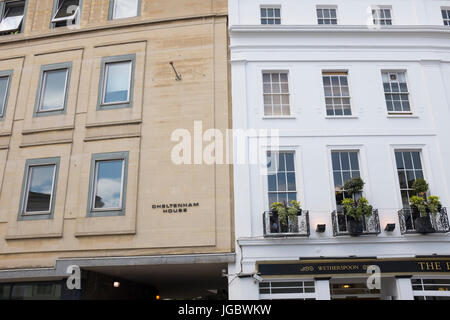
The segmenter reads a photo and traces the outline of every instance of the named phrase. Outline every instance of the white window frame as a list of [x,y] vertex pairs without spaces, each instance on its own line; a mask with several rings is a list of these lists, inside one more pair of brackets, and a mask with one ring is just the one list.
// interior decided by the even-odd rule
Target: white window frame
[[[131,60],[125,60],[123,61],[115,61],[107,62],[105,63],[105,67],[102,88],[102,92],[103,92],[101,104],[103,106],[122,104],[130,103],[130,97],[132,78],[132,73],[133,61]],[[121,63],[128,63],[129,65],[129,80],[127,94],[127,100],[123,101],[105,102],[106,92],[106,87],[108,82],[109,68],[111,64],[119,64]]]
[[[317,5],[316,8],[316,20],[318,25],[321,26],[334,26],[339,25],[339,17],[338,6],[334,5]],[[317,15],[317,10],[335,10],[336,14],[336,18],[331,18],[331,15],[330,18],[319,18],[318,13]],[[319,19],[327,19],[331,20],[334,19],[336,20],[336,24],[319,24]]]
[[[50,214],[52,211],[53,196],[54,192],[56,174],[57,168],[57,164],[50,162],[46,163],[39,164],[33,165],[31,165],[28,167],[26,187],[24,196],[22,204],[21,214],[25,216],[33,215]],[[44,211],[37,211],[27,212],[27,207],[29,194],[29,190],[31,182],[32,170],[35,167],[41,167],[44,166],[53,166],[52,189],[50,194],[49,209],[50,210]]]
[[[291,118],[292,116],[292,96],[290,82],[291,82],[290,75],[290,71],[286,69],[274,69],[272,70],[268,69],[264,69],[262,70],[261,71],[261,83],[262,93],[263,117],[266,118]],[[270,95],[272,96],[278,94],[273,92],[269,93],[264,92],[264,74],[269,74],[271,75],[275,73],[282,74],[286,74],[287,76],[288,93],[278,93],[280,96],[285,95],[287,95],[289,99],[289,114],[284,115],[286,114],[274,115],[273,112],[273,102],[272,105],[272,114],[268,115],[265,114],[265,104],[264,99],[265,95]],[[281,102],[280,105],[281,111],[283,111]]]
[[[335,69],[337,70],[329,69],[322,69],[321,72],[321,76],[320,78],[322,83],[322,87],[324,106],[325,117],[328,118],[353,118],[357,117],[353,106],[350,76],[350,72],[349,70],[341,69]],[[334,97],[336,96],[327,97],[325,94],[325,85],[323,81],[324,72],[325,73],[334,73],[338,74],[339,73],[346,74],[348,90],[349,96],[344,96]],[[342,108],[343,114],[341,115],[332,114],[334,115],[328,115],[327,110],[327,106],[326,99],[328,98],[334,99],[337,98],[348,98],[349,100],[350,110],[351,114],[349,115],[345,115],[343,110]],[[333,102],[333,111],[335,111],[334,104]]]
[[[317,300],[317,292],[316,281],[313,279],[297,279],[276,279],[264,280],[259,283],[269,283],[269,289],[271,292],[272,288],[271,283],[295,282],[303,282],[302,288],[305,289],[304,282],[312,282],[314,286],[308,286],[305,288],[314,288],[314,292],[302,293],[260,293],[260,285],[258,285],[258,290],[259,298],[263,300],[268,300],[291,299],[300,299]],[[293,287],[288,287],[291,288]]]
[[62,8],[62,4],[64,3],[64,0],[58,0],[58,7],[54,14],[52,18],[52,23],[55,23],[63,21],[72,21],[77,18],[77,16],[80,10],[80,1],[82,0],[79,0],[78,6],[74,13],[70,16],[63,17],[59,18],[55,18],[58,14],[61,8]]
[[[418,296],[421,297],[425,297],[425,301],[427,297],[449,297],[450,299],[450,287],[448,291],[428,290],[412,290],[413,294],[414,297]],[[428,276],[428,277],[424,276],[420,277],[421,276],[416,276],[411,279],[420,279],[421,281],[422,288],[425,289],[425,287],[423,284],[423,280],[431,279],[438,280],[444,279],[446,280],[450,280],[450,278],[445,276],[441,276],[437,277],[437,276],[432,277]],[[414,285],[411,280],[411,287],[415,286]],[[446,286],[450,286],[447,283]],[[434,285],[438,285],[440,284],[436,284]]]
[[[376,5],[371,7],[372,21],[373,25],[386,27],[384,26],[390,26],[394,24],[393,13],[393,11],[392,6],[378,5]],[[388,10],[390,11],[390,15],[391,17],[389,19],[385,18],[380,18],[379,13],[380,13],[379,10]],[[387,24],[383,24],[385,25],[378,23],[382,20],[390,20],[391,24],[389,25]],[[375,11],[376,11],[378,16],[376,18],[373,13]]]
[[[359,176],[363,179],[362,175],[361,162],[360,150],[358,149],[346,149],[334,148],[330,150],[331,164],[333,188],[334,191],[334,183],[335,185],[334,176],[334,171],[332,159],[332,154],[335,153],[347,152],[348,153],[354,152],[357,156]],[[341,178],[342,178],[343,178],[342,174],[342,171],[357,171],[355,170],[343,170],[342,167],[342,160],[340,164],[341,168],[340,170]],[[343,187],[346,181],[343,181],[343,179],[342,180],[342,190],[345,192],[345,190]],[[337,208],[336,198],[335,194],[333,194],[334,198],[334,202]],[[366,194],[365,193],[363,189],[362,195]],[[345,197],[345,193],[344,194],[344,199]]]
[[366,151],[364,145],[358,144],[351,145],[339,144],[334,145],[327,145],[327,155],[329,178],[329,191],[330,199],[332,206],[331,210],[338,210],[335,198],[333,169],[331,152],[335,151],[348,152],[357,152],[360,171],[360,176],[365,183],[364,188],[362,195],[371,203],[370,195],[372,194],[370,188],[370,181],[368,173],[369,172]]
[[[119,158],[117,159],[112,158],[110,159],[95,160],[95,169],[94,175],[93,188],[92,192],[93,192],[91,203],[91,208],[90,208],[92,212],[115,211],[122,210],[123,206],[124,181],[125,175],[125,159],[121,159]],[[121,180],[120,203],[121,204],[117,207],[105,208],[96,208],[95,205],[95,201],[97,193],[98,181],[98,166],[100,162],[110,162],[112,161],[120,161],[122,165]]]
[[[441,7],[440,10],[441,8],[440,12],[441,10],[441,15],[444,26],[449,27],[450,27],[450,7]],[[445,19],[442,15],[442,11],[446,11],[447,13],[447,19]]]
[[[268,178],[269,172],[267,172],[267,196],[266,194],[267,202],[267,206],[269,206],[269,193],[286,193],[286,194],[290,193],[295,194],[296,201],[300,201],[298,199],[298,193],[299,195],[298,188],[297,179],[296,158],[296,154],[295,150],[267,150],[266,153],[266,159],[268,159],[268,157],[267,153],[270,152],[273,154],[277,154],[282,153],[289,153],[293,154],[293,160],[294,170],[293,172],[295,176],[294,179],[296,186],[295,190],[293,191],[286,190],[284,191],[276,190],[278,191],[270,191],[268,187]],[[284,172],[287,177],[287,173],[293,173],[290,171],[285,170]],[[279,171],[277,170],[275,174],[279,174]],[[276,188],[278,189],[278,184],[277,182]],[[278,162],[278,156],[276,161]],[[286,187],[287,185],[287,179],[286,181]],[[276,169],[278,169],[278,166],[277,167]],[[278,180],[277,178],[276,183]]]
[[[384,100],[386,108],[386,111],[389,116],[404,115],[414,115],[412,99],[412,95],[410,91],[410,84],[408,76],[408,73],[406,69],[382,69],[381,72],[382,87]],[[383,73],[388,73],[388,76],[395,73],[398,76],[399,73],[403,73],[404,75],[407,88],[407,92],[405,93],[400,92],[396,93],[386,93],[384,88]],[[389,111],[387,105],[385,94],[406,94],[408,95],[408,99],[410,110],[408,111]]]
[[[281,25],[282,23],[282,13],[281,6],[279,5],[261,5],[260,8],[259,12],[260,18],[260,25],[269,26]],[[280,10],[280,17],[271,17],[265,16],[267,17],[262,17],[261,12],[262,9],[276,9]],[[264,19],[268,19],[279,20],[280,23],[279,24],[273,23],[275,24],[267,24],[269,23],[263,24],[262,21]]]
[[[408,190],[408,195],[412,189],[402,189],[400,185],[400,181],[398,176],[398,172],[399,170],[397,166],[395,155],[396,152],[418,152],[419,154],[420,160],[422,167],[422,171],[423,179],[427,180],[426,177],[426,170],[424,161],[423,156],[423,150],[420,148],[394,148],[394,161],[396,177],[397,181],[398,193],[400,197],[401,207],[404,208],[401,194],[403,190]],[[404,171],[407,169],[401,169]],[[410,198],[409,196],[408,203]],[[416,170],[415,168],[414,171]]]
[[[44,113],[48,112],[61,111],[65,109],[66,101],[67,88],[69,72],[69,68],[63,68],[59,69],[54,69],[44,70],[42,75],[43,79],[42,84],[39,100],[39,104],[36,112],[39,113]],[[41,109],[43,102],[44,95],[46,87],[47,78],[48,72],[59,71],[61,70],[65,70],[66,72],[65,82],[64,87],[64,92],[63,94],[64,100],[63,104],[61,108],[52,109],[48,110],[43,110]]]
[[[295,144],[291,145],[284,144],[286,145],[278,145],[274,146],[268,145],[262,146],[259,149],[260,154],[264,155],[266,162],[267,156],[267,152],[294,152],[294,163],[295,175],[297,198],[303,208],[307,207],[306,199],[302,190],[305,190],[303,173],[304,171],[303,167],[302,154],[301,146]],[[267,175],[268,173],[266,164],[258,173],[257,176],[259,180],[257,186],[259,184],[262,194],[260,199],[264,200],[262,204],[259,200],[255,205],[256,211],[259,212],[269,211],[270,209],[268,205],[269,201],[268,192],[269,192],[268,183],[268,179]],[[260,230],[263,230],[262,223]],[[262,215],[261,217],[261,224],[262,222]]]
[[433,194],[433,189],[434,182],[433,178],[431,174],[431,165],[429,161],[428,148],[426,144],[390,144],[390,153],[393,172],[393,178],[394,176],[396,194],[398,206],[399,209],[403,209],[403,204],[401,196],[400,182],[399,180],[397,168],[395,155],[395,151],[420,151],[421,160],[424,179],[426,180],[430,187],[429,193]]

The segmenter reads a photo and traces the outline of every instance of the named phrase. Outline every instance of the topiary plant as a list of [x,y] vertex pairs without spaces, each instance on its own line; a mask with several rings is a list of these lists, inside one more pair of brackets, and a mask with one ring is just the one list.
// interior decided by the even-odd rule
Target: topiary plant
[[288,225],[289,221],[289,220],[293,221],[301,210],[299,201],[292,200],[291,202],[290,200],[289,206],[285,204],[287,203],[276,202],[272,203],[271,208],[272,210],[277,212],[280,223],[284,225]]
[[427,200],[427,205],[430,212],[434,215],[436,215],[439,211],[441,207],[441,202],[439,201],[439,197],[435,196],[429,196]]
[[346,198],[342,200],[341,204],[344,210],[345,214],[346,214],[350,216],[354,216],[355,215],[354,210],[355,212],[355,203],[353,199],[349,198]]
[[359,177],[355,177],[345,182],[343,187],[345,191],[349,193],[352,196],[357,193],[362,192],[365,182]]
[[429,188],[429,186],[425,179],[421,178],[419,178],[415,180],[412,186],[412,190],[413,189],[416,196],[418,196],[425,197],[427,192]]
[[412,207],[416,207],[420,214],[420,216],[424,217],[427,216],[427,204],[424,198],[419,196],[412,196],[410,199],[410,206]]
[[368,216],[372,215],[373,208],[369,203],[367,199],[363,197],[361,197],[356,201],[352,200],[354,199],[347,198],[342,201],[342,205],[347,215],[359,221],[361,221],[362,220],[364,216]]

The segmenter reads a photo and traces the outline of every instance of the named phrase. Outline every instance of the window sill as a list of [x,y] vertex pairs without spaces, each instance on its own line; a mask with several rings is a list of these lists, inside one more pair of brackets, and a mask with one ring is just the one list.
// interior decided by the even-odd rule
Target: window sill
[[325,119],[357,119],[360,117],[356,116],[325,116]]
[[387,118],[418,118],[420,117],[411,113],[406,113],[404,114],[389,114],[388,113]]
[[296,117],[294,116],[263,116],[262,119],[265,120],[284,119],[296,119]]

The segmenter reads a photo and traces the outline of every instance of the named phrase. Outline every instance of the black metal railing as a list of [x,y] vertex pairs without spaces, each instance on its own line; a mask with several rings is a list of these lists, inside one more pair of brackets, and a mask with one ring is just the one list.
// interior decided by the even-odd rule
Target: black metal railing
[[438,213],[434,214],[430,213],[424,218],[430,220],[429,222],[431,223],[428,228],[423,229],[422,224],[420,227],[416,225],[418,220],[416,219],[420,217],[420,213],[415,210],[409,208],[405,208],[398,211],[400,227],[401,234],[422,233],[446,233],[450,231],[449,221],[446,208],[442,207]]
[[[333,232],[333,236],[356,235],[349,232],[348,227],[348,216],[342,211],[338,211],[334,210],[331,214]],[[372,213],[369,217],[363,217],[361,222],[362,224],[362,232],[357,234],[366,235],[376,235],[381,233],[378,211],[377,209],[374,209]]]
[[264,235],[266,237],[278,237],[301,236],[306,236],[306,237],[310,235],[309,212],[306,210],[302,210],[294,219],[288,218],[287,224],[281,223],[277,213],[272,211],[267,211],[263,213]]

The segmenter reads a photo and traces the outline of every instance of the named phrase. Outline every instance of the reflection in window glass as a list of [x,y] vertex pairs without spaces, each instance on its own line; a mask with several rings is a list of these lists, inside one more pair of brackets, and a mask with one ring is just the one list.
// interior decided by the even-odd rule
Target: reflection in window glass
[[64,109],[66,92],[67,79],[68,69],[57,70],[45,71],[43,77],[43,82],[41,100],[40,106],[38,111],[42,112],[60,110]]
[[333,24],[333,25],[337,24],[337,16],[336,9],[334,8],[317,8],[316,13],[317,11],[317,16],[319,26],[320,25],[328,24],[326,25]]
[[268,162],[268,189],[269,207],[274,202],[288,203],[293,200],[297,200],[296,184],[294,162],[294,152],[267,152]]
[[131,61],[121,62],[107,63],[105,68],[106,78],[105,76],[106,81],[104,89],[104,93],[103,102],[105,104],[125,102],[129,101],[130,80],[131,76]]
[[442,8],[441,10],[443,21],[445,26],[450,26],[450,8]]
[[392,25],[392,21],[391,10],[390,8],[382,8],[378,7],[373,9],[372,10],[373,21],[374,25]]
[[263,75],[264,115],[269,116],[290,115],[290,98],[288,80],[288,74],[285,72],[264,72]]
[[422,166],[420,156],[420,151],[395,151],[395,156],[399,180],[401,194],[403,206],[405,208],[409,208],[409,201],[410,197],[414,195],[414,192],[412,186],[415,180],[419,178],[424,178]]
[[53,19],[54,22],[63,20],[65,21],[72,20],[76,17],[75,16],[79,9],[79,0],[60,0],[59,2],[57,11]]
[[50,212],[54,181],[54,176],[56,165],[51,165],[29,166],[27,183],[25,207],[24,213]]
[[96,162],[95,183],[95,190],[93,202],[93,209],[122,209],[123,177],[124,159],[119,160],[104,160]]
[[409,95],[405,72],[382,72],[383,85],[385,94],[385,98],[387,107],[389,113],[398,113],[405,112],[409,113],[411,110],[409,99]]
[[0,117],[2,117],[4,113],[5,106],[6,100],[9,77],[0,77]]
[[266,24],[281,24],[281,21],[280,8],[263,7],[260,9],[261,19],[261,24],[265,25]]
[[353,178],[360,177],[360,171],[358,159],[358,151],[332,151],[332,162],[333,174],[336,203],[339,209],[343,198],[349,198],[349,196],[344,189],[343,186],[347,181]]
[[24,13],[25,1],[5,2],[4,15],[1,20],[0,25],[0,32],[12,32],[16,31],[20,32],[19,28],[20,29],[22,24]]
[[322,72],[323,81],[327,116],[348,116],[352,115],[350,101],[349,85],[348,84],[347,72]]
[[117,19],[130,17],[134,17],[138,15],[138,1],[140,0],[115,0],[114,3],[114,10],[113,19]]

